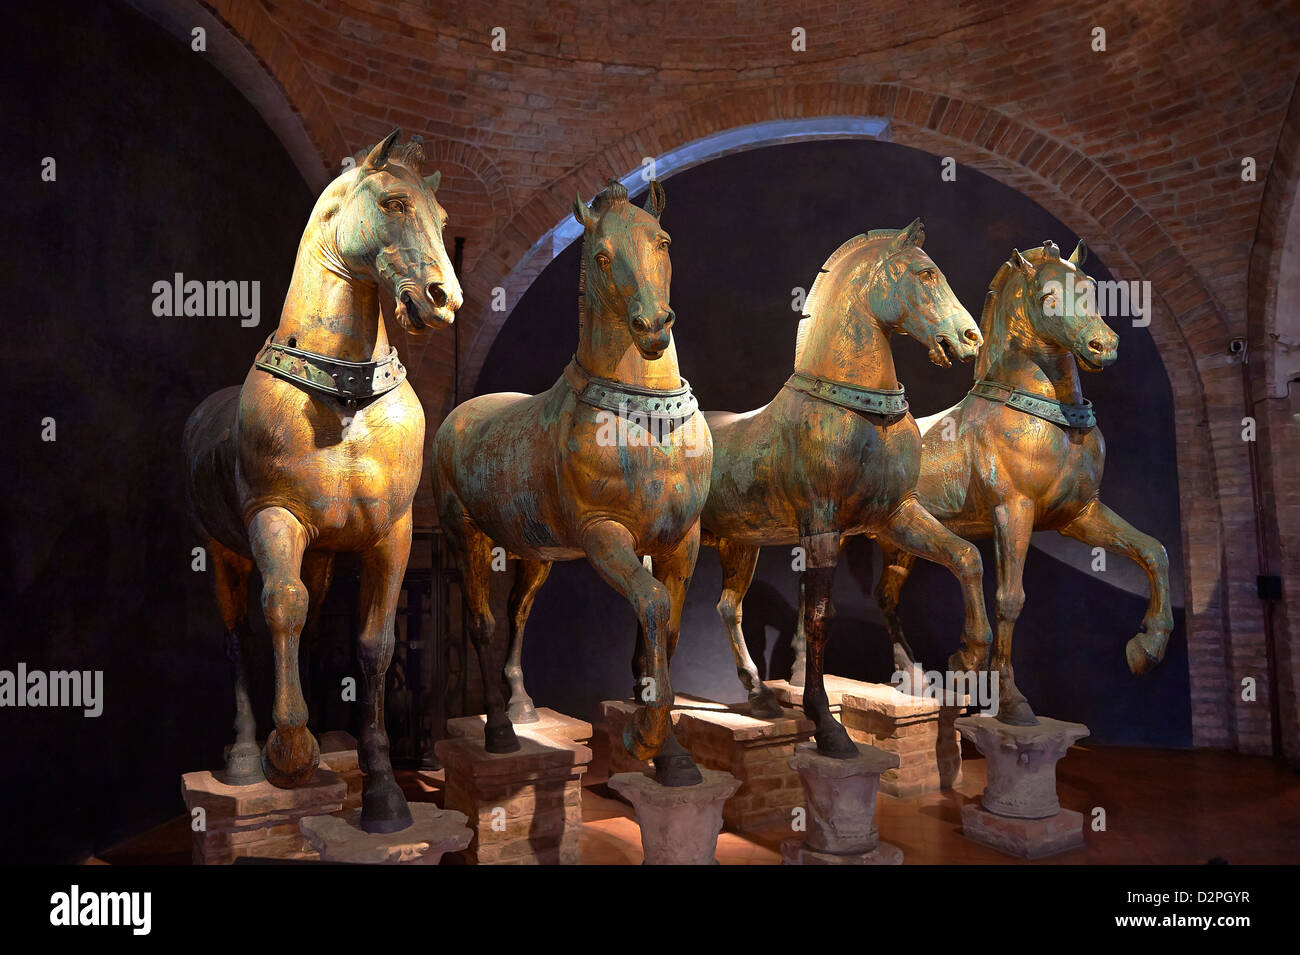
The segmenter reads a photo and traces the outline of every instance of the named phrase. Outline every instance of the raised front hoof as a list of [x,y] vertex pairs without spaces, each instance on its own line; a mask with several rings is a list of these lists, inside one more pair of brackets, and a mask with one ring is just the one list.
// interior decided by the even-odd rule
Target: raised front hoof
[[511,724],[526,724],[538,722],[539,718],[531,698],[526,698],[517,701],[513,700],[508,704],[507,713]]
[[221,781],[227,785],[234,786],[252,785],[265,781],[266,777],[262,767],[262,753],[255,743],[237,743],[230,746],[226,755],[225,766],[221,774]]
[[1033,712],[1027,700],[1022,698],[1010,700],[1000,700],[999,709],[996,719],[1006,725],[1019,726],[1029,726],[1038,725],[1039,721]]
[[666,742],[660,754],[653,758],[656,781],[666,787],[684,787],[698,784],[703,781],[702,773],[693,761],[688,751],[671,736]]
[[859,750],[840,723],[832,721],[830,726],[816,732],[814,736],[817,746],[818,752],[823,755],[839,759],[850,759],[859,756]]
[[484,732],[484,745],[487,752],[495,754],[505,754],[519,751],[520,743],[511,723],[507,722],[503,725],[486,724]]
[[1159,645],[1160,649],[1158,655],[1151,653],[1147,648],[1147,642],[1151,640],[1151,636],[1144,633],[1131,638],[1127,643],[1125,650],[1128,667],[1133,674],[1141,676],[1149,672],[1159,665],[1163,657],[1164,643],[1162,639]]
[[312,779],[319,764],[320,756],[319,744],[313,735],[304,726],[287,730],[282,734],[278,729],[271,732],[261,756],[262,769],[268,782],[279,788],[294,788],[304,785]]
[[362,808],[360,826],[364,832],[375,834],[394,833],[405,829],[412,825],[413,821],[406,799],[394,780],[390,778],[364,787],[362,797]]
[[749,707],[751,716],[760,719],[774,719],[781,718],[785,713],[779,700],[772,691],[763,685],[760,689],[753,691],[749,694]]

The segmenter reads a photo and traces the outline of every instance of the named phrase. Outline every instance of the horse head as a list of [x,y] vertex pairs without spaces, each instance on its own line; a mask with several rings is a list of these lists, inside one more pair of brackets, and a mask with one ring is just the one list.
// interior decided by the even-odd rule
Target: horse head
[[881,261],[870,274],[865,292],[871,311],[890,328],[908,335],[927,347],[930,360],[939,367],[950,367],[953,357],[964,362],[975,358],[984,341],[973,318],[961,304],[936,264],[922,251],[924,228],[919,217],[889,241]]
[[1074,355],[1080,367],[1087,371],[1099,372],[1117,359],[1118,336],[1103,320],[1096,307],[1096,282],[1081,270],[1088,251],[1082,240],[1068,259],[1063,259],[1057,246],[1049,240],[1040,247],[1023,254],[1014,249],[1009,263],[1020,280],[1011,293],[1020,297],[1024,316],[1038,341],[1049,350],[1063,349]]
[[440,172],[421,179],[422,146],[417,138],[394,151],[400,130],[395,130],[371,150],[357,168],[332,214],[334,245],[349,270],[384,286],[397,302],[395,317],[408,334],[423,334],[433,322],[451,325],[464,297],[441,237],[448,216],[435,197]]
[[612,315],[621,319],[641,357],[652,361],[662,356],[670,343],[675,314],[668,302],[671,277],[670,238],[658,220],[666,202],[663,187],[657,180],[651,182],[644,210],[629,202],[627,188],[612,180],[589,207],[579,196],[574,205],[574,217],[583,227],[584,316]]

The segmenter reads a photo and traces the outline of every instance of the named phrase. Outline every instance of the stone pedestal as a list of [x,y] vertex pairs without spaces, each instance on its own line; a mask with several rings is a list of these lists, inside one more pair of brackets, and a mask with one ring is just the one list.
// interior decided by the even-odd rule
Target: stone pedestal
[[[207,771],[184,774],[182,778],[182,795],[191,819],[193,862],[200,865],[228,864],[241,857],[284,859],[318,859],[318,855],[300,831],[300,822],[304,817],[326,815],[342,811],[347,794],[347,783],[336,774],[322,767],[307,785],[293,789],[280,789],[265,781],[250,785],[228,786]],[[196,808],[203,808],[203,830],[194,831]]]
[[[590,741],[593,731],[591,723],[559,713],[549,708],[541,707],[536,710],[538,720],[531,723],[513,725],[516,735],[540,740],[553,739],[586,744]],[[450,737],[482,739],[486,722],[485,713],[480,715],[454,718],[447,721],[447,732]]]
[[[961,711],[959,707],[943,706],[937,701],[904,694],[891,685],[869,683],[828,675],[824,679],[830,704],[840,706],[839,719],[853,741],[876,747],[899,756],[899,767],[882,774],[880,790],[893,796],[908,797],[952,789],[961,779],[960,747],[954,723]],[[804,688],[783,681],[768,681],[766,685],[788,706],[802,707]]]
[[539,724],[528,724],[528,729],[515,728],[522,748],[513,754],[489,754],[484,748],[479,720],[479,733],[473,736],[471,724],[460,724],[472,734],[438,741],[434,748],[444,768],[444,808],[464,813],[474,834],[466,853],[468,861],[477,864],[578,864],[582,818],[580,781],[592,758],[591,748],[560,735],[554,737],[536,729]]
[[446,852],[466,849],[474,833],[466,826],[466,818],[463,813],[439,809],[431,803],[409,803],[414,824],[400,832],[385,834],[368,834],[359,827],[361,809],[350,810],[340,816],[313,816],[302,819],[300,824],[303,835],[322,861],[359,864],[399,864],[438,865]]
[[1087,726],[1040,717],[1035,726],[1010,726],[988,717],[960,717],[955,723],[960,734],[974,744],[987,759],[987,784],[979,803],[968,803],[962,810],[964,836],[1020,858],[1035,859],[1084,846],[1082,813],[1061,809],[1056,792],[1056,765],[1071,745],[1090,734]]
[[740,787],[740,781],[728,773],[702,768],[703,782],[692,786],[666,787],[642,773],[620,773],[609,777],[608,786],[631,801],[641,832],[645,865],[715,865],[717,838],[722,826],[724,802]]
[[839,759],[820,754],[814,742],[799,743],[788,764],[799,774],[805,794],[807,834],[803,839],[788,840],[781,846],[784,864],[901,864],[903,854],[896,847],[880,841],[874,818],[877,791],[883,773],[898,766],[898,756],[869,745],[858,744],[859,755],[851,759]]

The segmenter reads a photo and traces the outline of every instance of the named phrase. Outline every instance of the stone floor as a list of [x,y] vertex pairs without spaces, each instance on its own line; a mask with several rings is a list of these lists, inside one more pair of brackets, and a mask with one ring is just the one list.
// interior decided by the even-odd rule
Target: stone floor
[[[1300,861],[1300,776],[1278,761],[1215,751],[1183,751],[1076,745],[1058,766],[1060,803],[1091,818],[1093,807],[1105,808],[1108,832],[1086,831],[1086,848],[1034,863],[1023,863],[960,836],[960,806],[983,791],[984,761],[968,749],[962,781],[954,792],[902,799],[883,794],[878,797],[878,825],[882,838],[903,849],[904,864],[1201,864],[1216,857],[1234,864],[1294,864]],[[608,755],[602,730],[598,727],[592,743],[596,758],[584,779],[582,857],[586,864],[638,864],[641,860],[639,832],[628,807],[606,787]],[[189,864],[190,844],[187,816],[177,819],[104,851],[90,862],[113,864]],[[779,864],[778,844],[792,834],[786,828],[742,834],[722,832],[716,856],[723,865]],[[410,799],[439,802],[435,776],[398,772]]]

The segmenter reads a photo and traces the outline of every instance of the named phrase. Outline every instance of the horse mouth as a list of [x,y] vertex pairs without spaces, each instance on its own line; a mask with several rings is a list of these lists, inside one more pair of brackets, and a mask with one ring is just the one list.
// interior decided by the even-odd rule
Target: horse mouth
[[660,358],[667,349],[670,340],[669,336],[665,334],[662,338],[653,339],[646,341],[638,341],[635,343],[638,350],[642,357],[648,360],[656,360]]
[[943,368],[951,367],[954,362],[963,360],[962,356],[953,343],[945,335],[939,335],[934,339],[934,343],[929,352],[929,357],[932,363]]
[[414,334],[419,334],[428,331],[434,321],[448,326],[454,322],[454,312],[448,307],[430,307],[430,314],[426,316],[421,314],[421,306],[416,298],[408,291],[403,291],[399,297],[399,306],[396,313],[399,320],[408,331]]

